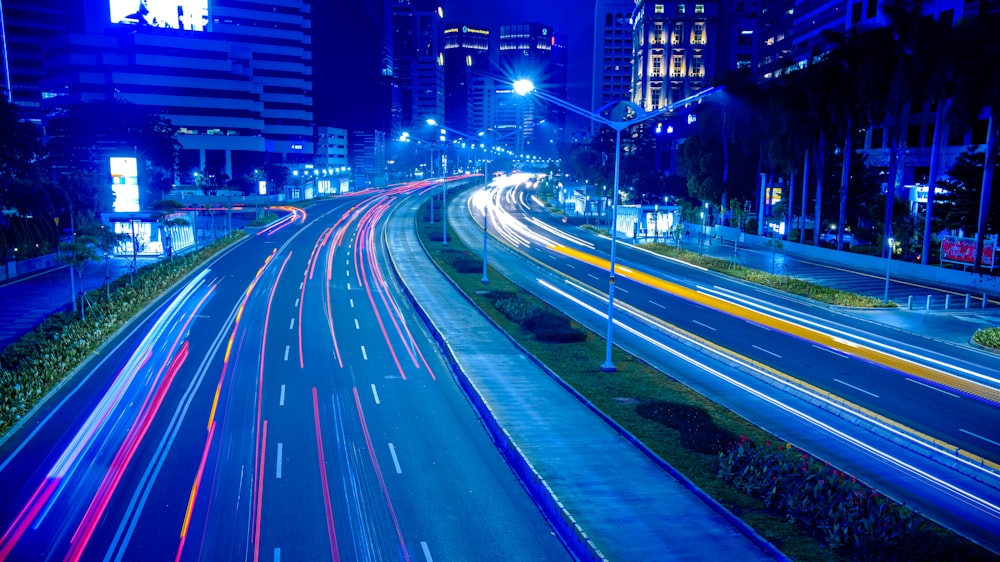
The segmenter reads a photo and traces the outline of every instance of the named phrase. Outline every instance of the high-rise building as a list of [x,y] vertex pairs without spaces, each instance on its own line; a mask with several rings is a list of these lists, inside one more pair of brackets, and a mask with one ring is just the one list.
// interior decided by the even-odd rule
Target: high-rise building
[[720,6],[720,1],[692,3],[686,2],[664,2],[660,0],[638,0],[633,13],[633,57],[632,102],[648,111],[652,111],[695,94],[706,87],[708,79],[716,74],[715,56]]
[[0,88],[12,103],[18,105],[21,117],[40,124],[42,117],[40,82],[44,75],[44,46],[55,36],[67,32],[66,5],[60,0],[4,0],[0,5],[0,43],[2,60]]
[[43,109],[52,110],[74,103],[116,98],[151,108],[178,127],[181,146],[180,182],[190,182],[196,170],[214,168],[233,178],[245,174],[264,161],[310,161],[314,158],[312,100],[311,17],[309,0],[290,0],[277,7],[267,0],[220,0],[180,3],[143,3],[135,13],[130,5],[104,0],[83,0],[69,33],[54,38],[45,48],[45,78],[41,81]]
[[474,105],[482,100],[482,95],[474,91],[477,76],[485,76],[489,71],[489,57],[490,33],[488,29],[462,24],[451,24],[444,31],[445,97],[445,123],[454,129],[472,134],[478,132],[472,125],[475,120],[475,114],[482,111]]
[[[633,30],[631,22],[632,11],[635,6],[634,0],[596,0],[594,14],[594,49],[591,98],[591,109],[595,111],[611,103],[631,99]],[[590,128],[593,135],[596,125]]]
[[410,129],[429,118],[443,119],[445,111],[445,84],[442,12],[433,0],[398,0],[393,7],[393,71],[400,91],[401,105],[400,118],[403,129]]

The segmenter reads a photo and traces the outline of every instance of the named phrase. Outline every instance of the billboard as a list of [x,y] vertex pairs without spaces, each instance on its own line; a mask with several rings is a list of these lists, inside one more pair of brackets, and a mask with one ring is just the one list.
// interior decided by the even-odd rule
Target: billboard
[[199,31],[206,31],[209,23],[208,10],[208,0],[109,0],[111,22],[141,26]]
[[[961,238],[953,236],[941,236],[941,261],[969,265],[974,265],[976,246],[976,238]],[[985,238],[982,256],[982,266],[990,269],[994,268],[997,241],[995,237]]]
[[110,157],[110,168],[112,179],[112,189],[114,196],[113,211],[118,212],[140,212],[139,197],[139,190],[137,174],[137,163],[135,157]]

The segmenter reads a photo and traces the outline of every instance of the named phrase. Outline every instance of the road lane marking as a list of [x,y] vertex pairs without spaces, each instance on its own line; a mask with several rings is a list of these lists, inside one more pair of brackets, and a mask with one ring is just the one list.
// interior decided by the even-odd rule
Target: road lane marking
[[428,544],[424,541],[421,541],[420,544],[425,557],[426,562],[433,562],[433,559],[430,553]]
[[959,431],[988,442],[996,446],[1000,446],[1000,442],[995,441],[964,429],[960,428]]
[[713,327],[701,322],[697,320],[693,320],[691,321],[713,331],[717,331],[717,329]]
[[294,307],[297,308],[298,308],[299,304],[299,298],[296,298],[295,301]]
[[372,383],[371,386],[372,391],[374,398],[376,404],[380,404],[380,400],[376,387],[374,383]]
[[290,345],[288,345],[286,344],[284,355],[284,360],[287,361],[289,356]]
[[620,286],[616,286],[616,291],[618,291],[624,293],[628,293],[629,291]]
[[351,285],[349,281],[347,284],[347,290],[350,291],[351,289]]
[[282,478],[282,465],[283,447],[283,443],[279,442],[277,445],[277,457],[276,474],[276,478]]
[[281,556],[281,550],[279,547],[275,547],[274,552],[274,562],[280,562]]
[[660,308],[665,309],[666,309],[666,306],[651,300],[648,301],[648,302]]
[[350,277],[350,270],[346,270],[346,276],[349,277]]
[[365,347],[363,346],[361,346],[361,350],[364,360],[366,360],[368,359]]
[[350,260],[348,259],[346,260],[345,261],[345,265],[350,265]]
[[395,469],[397,474],[401,474],[402,473],[401,469],[396,453],[393,443],[389,442],[388,445],[392,458]]
[[598,280],[602,279],[601,278],[597,276],[592,274],[588,274],[588,276],[594,279]]
[[957,398],[961,397],[959,395],[946,391],[928,384],[910,378],[906,378],[906,380],[945,394]]
[[834,377],[834,381],[869,395],[879,399],[878,395],[858,387],[835,378]]
[[285,386],[283,383],[280,388],[279,405],[279,406],[283,406],[284,405],[285,397]]
[[349,299],[350,307],[353,308],[354,308],[354,304],[353,299]]
[[813,347],[820,350],[833,354],[845,359],[849,358],[848,356],[837,351],[824,347],[814,344],[812,344]]
[[359,323],[357,319],[355,317],[354,321],[354,325],[355,323],[356,330],[360,330]]
[[761,351],[769,354],[778,358],[781,358],[781,355],[778,354],[758,346],[754,344],[754,345],[751,346]]
[[291,330],[294,329],[295,318],[291,318],[290,323],[289,329]]

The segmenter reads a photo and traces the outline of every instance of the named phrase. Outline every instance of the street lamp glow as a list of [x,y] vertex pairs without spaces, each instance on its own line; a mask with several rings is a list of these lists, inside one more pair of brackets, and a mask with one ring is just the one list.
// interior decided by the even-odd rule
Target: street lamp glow
[[428,118],[427,120],[426,118],[426,124],[432,126],[436,126],[437,124],[436,120],[432,118]]
[[[659,116],[721,90],[721,87],[711,87],[691,96],[650,112],[638,105],[628,101],[612,102],[593,112],[581,108],[535,88],[531,80],[521,79],[512,83],[514,91],[523,96],[530,94],[615,130],[615,144],[614,185],[610,234],[611,240],[609,277],[606,352],[605,362],[600,367],[606,372],[616,371],[612,358],[613,340],[613,324],[615,281],[617,227],[617,214],[620,179],[621,136],[623,130],[634,124]],[[630,110],[633,116],[623,121],[614,121],[601,114],[623,104]]]

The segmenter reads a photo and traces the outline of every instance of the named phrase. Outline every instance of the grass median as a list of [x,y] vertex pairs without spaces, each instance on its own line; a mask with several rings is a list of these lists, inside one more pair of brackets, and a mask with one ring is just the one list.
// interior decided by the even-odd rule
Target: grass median
[[[489,285],[482,285],[482,259],[468,250],[449,229],[449,246],[442,246],[440,224],[427,224],[426,205],[419,215],[418,231],[425,248],[444,273],[499,326],[569,385],[689,479],[793,559],[805,561],[842,561],[859,559],[858,551],[849,549],[832,549],[815,533],[789,522],[787,516],[767,507],[764,502],[747,495],[720,477],[720,452],[697,452],[682,431],[651,416],[642,416],[642,405],[667,403],[707,413],[712,423],[722,432],[760,443],[779,443],[780,438],[765,431],[637,358],[616,347],[612,354],[618,372],[606,373],[599,368],[605,356],[605,339],[587,330],[582,341],[556,344],[538,341],[533,331],[514,321],[496,306],[495,293],[514,294],[540,308],[552,309],[492,269],[488,269]],[[981,547],[928,522],[929,544],[920,550],[927,556],[913,559],[1000,560]],[[570,326],[579,329],[583,327],[571,321]]]

